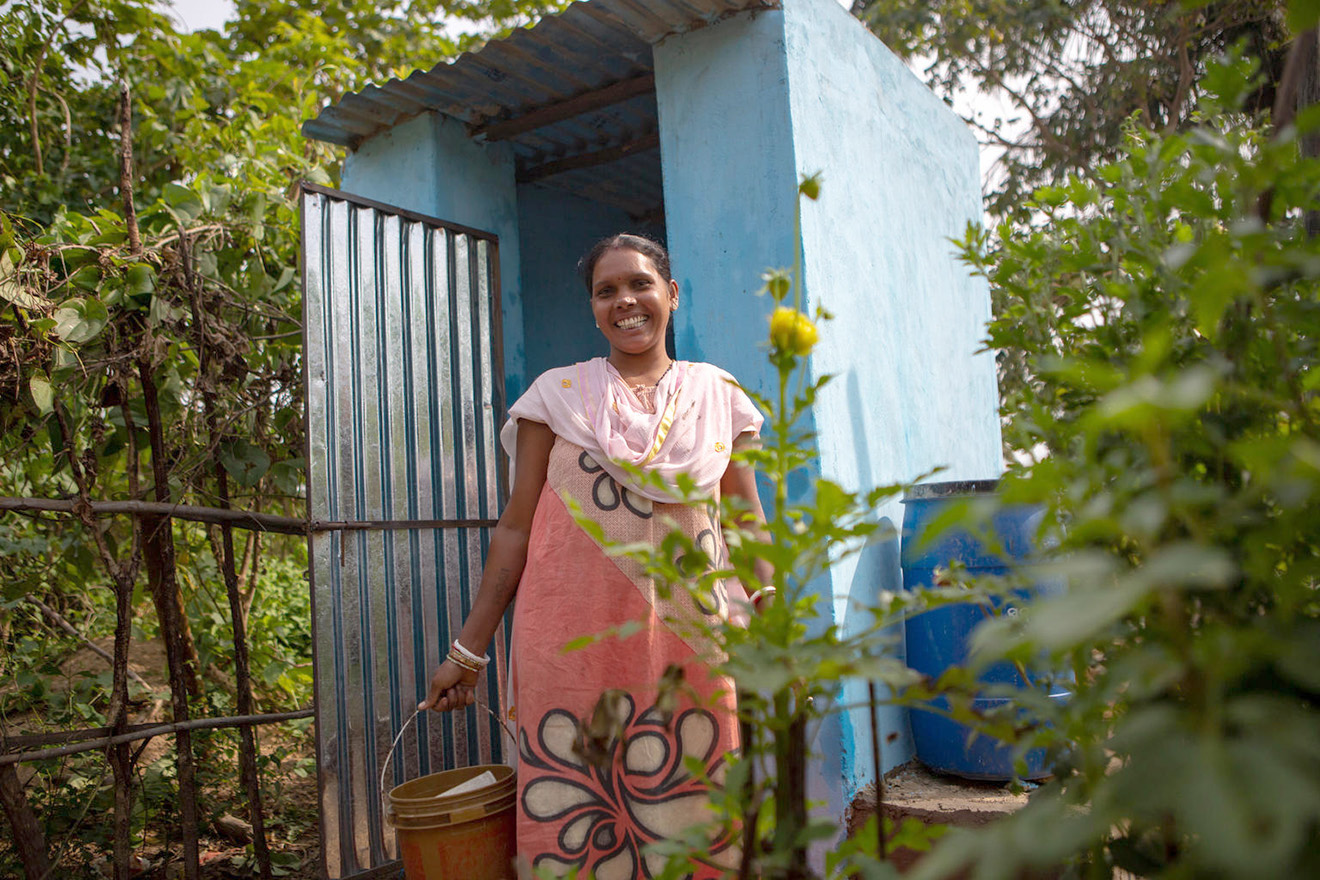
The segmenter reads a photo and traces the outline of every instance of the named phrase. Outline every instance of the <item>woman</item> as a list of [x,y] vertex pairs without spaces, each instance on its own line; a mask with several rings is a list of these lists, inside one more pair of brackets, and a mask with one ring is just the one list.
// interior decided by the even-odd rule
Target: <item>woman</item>
[[[680,300],[664,248],[648,238],[623,234],[599,242],[580,263],[596,324],[609,343],[609,356],[548,371],[513,405],[501,439],[515,461],[512,495],[493,534],[479,592],[448,657],[434,673],[424,707],[444,711],[471,705],[486,646],[516,591],[508,709],[519,730],[518,851],[536,867],[608,879],[652,876],[662,861],[641,849],[706,818],[707,790],[685,767],[684,757],[696,757],[711,780],[722,779],[725,755],[738,746],[733,683],[708,671],[721,656],[690,622],[716,623],[739,610],[746,593],[733,584],[734,606],[723,584],[699,599],[679,588],[664,595],[633,560],[610,557],[574,520],[563,499],[572,497],[612,542],[659,544],[675,522],[714,560],[724,553],[721,527],[708,510],[668,503],[664,491],[638,482],[616,462],[625,461],[670,481],[682,472],[711,493],[740,496],[758,520],[763,519],[751,469],[729,461],[734,445],[755,438],[763,419],[724,371],[707,364],[671,361],[665,350],[666,327]],[[626,636],[602,638],[579,650],[563,652],[568,641],[626,625]],[[676,681],[682,669],[681,687],[661,694],[660,680]],[[732,855],[725,840],[715,842],[726,862]]]

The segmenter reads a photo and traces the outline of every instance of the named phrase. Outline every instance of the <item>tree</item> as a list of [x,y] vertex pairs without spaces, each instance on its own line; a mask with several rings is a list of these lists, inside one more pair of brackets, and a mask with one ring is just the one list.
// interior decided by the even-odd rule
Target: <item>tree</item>
[[[125,726],[130,701],[125,667],[131,626],[163,634],[170,651],[175,717],[187,717],[190,698],[203,706],[247,710],[241,680],[236,695],[196,675],[197,659],[242,653],[246,623],[270,562],[300,567],[301,543],[275,544],[252,533],[237,548],[224,527],[188,528],[157,514],[107,519],[94,515],[91,503],[119,499],[298,513],[303,492],[301,355],[296,186],[303,178],[333,185],[340,157],[333,147],[303,139],[298,128],[328,98],[451,56],[493,30],[522,24],[562,2],[382,2],[239,4],[225,32],[178,33],[150,0],[39,0],[0,9],[0,191],[0,496],[71,499],[78,519],[37,515],[0,518],[0,580],[6,605],[0,612],[0,665],[12,677],[68,647],[65,641],[42,646],[4,624],[31,595],[93,636],[115,629],[115,683],[92,696],[93,714],[47,713],[66,723]],[[304,605],[294,616],[295,636],[259,630],[252,640],[272,661],[263,667],[267,700],[308,699],[309,623]],[[114,750],[117,874],[127,877],[131,758],[126,748]],[[197,826],[186,739],[180,741],[178,799],[186,845]],[[142,616],[138,591],[142,572],[151,586],[157,614]],[[456,23],[474,32],[448,36]]]
[[986,145],[1002,149],[1001,167],[987,201],[992,214],[1004,216],[1017,209],[1036,186],[1057,183],[1115,157],[1122,146],[1124,121],[1138,112],[1147,125],[1163,131],[1179,131],[1191,122],[1207,62],[1239,43],[1259,64],[1263,79],[1239,112],[1258,119],[1272,106],[1289,39],[1285,4],[1276,0],[1222,0],[1215,2],[1180,0],[934,0],[856,0],[851,10],[903,58],[924,65],[927,82],[938,92],[952,97],[959,89],[972,89],[1004,101],[1013,110],[1000,118],[973,109],[969,121]]
[[[986,656],[1049,657],[1076,670],[1072,699],[1061,704],[1023,702],[1046,722],[1056,750],[1056,779],[1034,794],[1026,809],[984,835],[950,835],[918,874],[936,878],[969,864],[973,877],[1018,876],[1021,870],[1071,864],[1079,876],[1108,877],[1117,868],[1145,877],[1298,877],[1320,872],[1320,678],[1319,531],[1313,511],[1320,494],[1320,410],[1316,378],[1320,357],[1320,240],[1308,234],[1303,215],[1320,194],[1320,161],[1301,154],[1298,129],[1275,131],[1241,124],[1241,108],[1259,87],[1254,60],[1237,57],[1206,69],[1195,123],[1187,132],[1161,133],[1129,121],[1119,157],[1089,177],[1038,190],[1028,207],[1045,219],[1034,228],[969,234],[964,256],[1002,294],[1006,307],[990,327],[990,344],[1023,357],[1033,380],[1004,400],[1015,447],[1038,449],[1038,458],[1011,468],[1005,500],[1048,504],[1059,549],[1053,571],[1069,580],[1067,593],[980,629],[976,638]],[[1314,110],[1298,118],[1300,131],[1315,131],[1320,117]]]

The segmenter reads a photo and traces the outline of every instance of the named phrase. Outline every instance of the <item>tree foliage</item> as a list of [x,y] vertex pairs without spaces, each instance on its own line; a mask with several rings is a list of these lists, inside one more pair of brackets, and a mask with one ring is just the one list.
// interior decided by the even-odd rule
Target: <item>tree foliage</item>
[[[76,491],[68,472],[69,458],[90,456],[99,498],[127,497],[129,474],[145,464],[129,460],[129,423],[143,430],[146,416],[132,364],[143,353],[153,362],[168,424],[171,499],[214,504],[214,461],[222,462],[246,506],[286,505],[301,494],[301,409],[297,214],[292,195],[299,179],[334,184],[340,159],[334,148],[302,138],[299,123],[345,91],[443,59],[481,39],[475,31],[521,24],[560,4],[541,2],[240,3],[225,30],[179,33],[155,4],[144,0],[47,0],[7,6],[0,15],[0,125],[8,133],[0,157],[2,271],[0,275],[0,401],[0,455],[6,463],[4,494],[67,497]],[[129,84],[133,114],[133,178],[141,251],[133,254],[121,195],[117,106],[120,80]],[[4,560],[23,574],[6,580],[7,595],[67,593],[82,588],[87,559],[52,573],[15,553]],[[218,433],[206,428],[203,400],[213,396]],[[120,523],[108,528],[116,547],[129,547]],[[68,416],[70,437],[55,427],[57,411]],[[139,456],[150,444],[143,433],[134,437]]]
[[[40,600],[91,639],[133,623],[136,638],[156,634],[158,614],[145,613],[148,584],[159,615],[181,606],[185,650],[209,670],[198,711],[232,712],[232,685],[216,668],[232,655],[221,537],[215,527],[145,527],[139,517],[94,518],[82,502],[129,498],[301,515],[303,488],[302,373],[296,189],[300,179],[335,185],[340,157],[335,148],[302,138],[299,124],[345,92],[446,59],[498,30],[526,23],[563,3],[534,0],[239,3],[224,29],[182,33],[151,0],[37,0],[0,7],[0,347],[0,496],[76,499],[79,516],[5,513],[0,524],[0,677],[17,688],[7,709],[33,709],[31,670],[52,667],[72,646],[26,597]],[[252,535],[240,536],[236,554],[243,616],[251,626],[257,690],[267,709],[303,703],[310,697],[310,630],[305,593],[292,578],[304,566],[302,541]],[[129,695],[124,682],[94,690],[83,724],[123,724]],[[132,163],[125,177],[120,152],[125,92],[131,117]],[[36,710],[56,724],[70,724],[69,713]]]
[[997,114],[973,107],[969,120],[987,146],[1004,150],[989,199],[992,213],[1004,215],[1018,207],[1037,185],[1061,183],[1066,177],[1114,158],[1122,147],[1124,121],[1138,113],[1148,126],[1165,131],[1179,130],[1191,122],[1207,62],[1238,43],[1259,62],[1264,77],[1240,110],[1257,118],[1272,105],[1289,37],[1286,6],[1277,0],[1153,0],[858,0],[851,8],[895,53],[924,67],[927,83],[947,97],[965,89],[989,96],[1008,108]]
[[[1003,295],[1007,306],[990,327],[991,343],[1021,359],[1032,379],[1003,401],[1014,445],[1037,453],[1010,473],[1008,498],[1047,503],[1054,512],[1059,550],[1053,571],[1068,578],[1068,593],[1036,604],[1029,614],[983,627],[976,638],[986,653],[1027,659],[1045,653],[1072,664],[1077,678],[1072,700],[1061,705],[1027,703],[1048,722],[1055,741],[1057,779],[1035,794],[1026,809],[986,835],[949,835],[921,876],[943,876],[956,863],[972,864],[972,877],[1014,876],[1023,868],[1072,864],[1082,877],[1108,877],[1117,868],[1145,877],[1301,877],[1320,872],[1320,597],[1320,531],[1314,514],[1320,493],[1320,240],[1307,234],[1303,216],[1320,195],[1320,162],[1300,155],[1296,128],[1277,132],[1240,124],[1239,108],[1258,86],[1253,60],[1239,58],[1208,69],[1193,125],[1183,133],[1159,133],[1130,121],[1119,157],[1089,177],[1038,190],[1029,206],[1046,220],[1030,231],[970,234],[964,255]],[[1298,120],[1304,130],[1320,124],[1314,109]]]

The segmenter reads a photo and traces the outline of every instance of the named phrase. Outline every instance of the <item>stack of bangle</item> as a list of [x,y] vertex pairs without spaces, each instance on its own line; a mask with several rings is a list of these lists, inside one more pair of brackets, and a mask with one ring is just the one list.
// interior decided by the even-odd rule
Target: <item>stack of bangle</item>
[[766,586],[754,592],[749,598],[753,607],[758,607],[761,601],[766,598],[771,597],[777,594],[777,589],[773,586]]
[[467,649],[456,639],[453,643],[447,655],[447,659],[466,670],[479,673],[489,664],[490,660],[489,656],[479,656]]

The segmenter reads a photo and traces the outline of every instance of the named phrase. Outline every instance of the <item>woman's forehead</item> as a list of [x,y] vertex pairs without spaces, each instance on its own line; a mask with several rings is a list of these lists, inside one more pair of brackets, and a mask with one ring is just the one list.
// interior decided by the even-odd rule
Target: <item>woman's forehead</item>
[[631,248],[620,246],[608,250],[601,255],[594,268],[593,277],[598,278],[603,275],[618,274],[654,274],[659,271],[650,257]]

